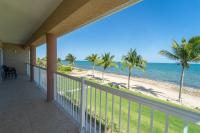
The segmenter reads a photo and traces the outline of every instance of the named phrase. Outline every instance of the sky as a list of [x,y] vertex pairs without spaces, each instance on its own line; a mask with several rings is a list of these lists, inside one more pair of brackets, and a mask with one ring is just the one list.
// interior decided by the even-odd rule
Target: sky
[[[159,55],[159,51],[163,49],[169,50],[173,40],[180,42],[183,37],[189,39],[190,37],[200,35],[200,0],[144,0],[137,4],[115,13],[102,19],[87,25],[70,33],[69,33],[58,38],[57,43],[58,48],[57,49],[58,57],[64,59],[67,54],[71,53],[77,57],[77,60],[84,60],[86,56],[90,55],[92,53],[96,53],[100,55],[106,52],[109,52],[113,55],[115,55],[115,60],[120,61],[122,56],[128,52],[130,48],[136,49],[138,53],[143,56],[143,58],[149,62],[158,62],[167,63],[172,62],[166,58]],[[37,57],[44,57],[46,54],[45,45],[41,45],[41,46],[37,48]]]

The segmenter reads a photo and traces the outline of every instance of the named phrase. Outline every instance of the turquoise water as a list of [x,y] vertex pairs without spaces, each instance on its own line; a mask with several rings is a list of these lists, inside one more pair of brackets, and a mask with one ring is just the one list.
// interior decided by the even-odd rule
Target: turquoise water
[[[145,71],[141,71],[135,70],[133,72],[133,76],[138,77],[150,79],[154,80],[165,81],[172,83],[179,84],[181,69],[180,65],[168,63],[148,63]],[[200,64],[191,64],[189,69],[187,70],[185,70],[185,74],[184,85],[200,89]],[[119,74],[123,75],[127,75],[129,71],[125,70],[124,71],[121,69],[121,65],[122,64],[118,63],[119,68],[110,68],[106,70],[107,72]],[[76,63],[76,67],[77,67],[85,69],[92,69],[92,65],[90,62],[86,61],[77,61]],[[96,69],[97,70],[102,71],[102,68],[97,66]],[[65,62],[64,64],[66,64]]]

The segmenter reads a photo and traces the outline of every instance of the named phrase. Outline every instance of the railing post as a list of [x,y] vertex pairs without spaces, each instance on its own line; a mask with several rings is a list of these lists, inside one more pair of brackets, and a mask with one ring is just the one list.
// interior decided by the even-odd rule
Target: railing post
[[42,89],[41,82],[41,70],[38,66],[38,71],[39,75],[38,73],[39,77],[38,81],[39,79],[39,81],[38,85],[39,83],[39,88]]
[[29,64],[25,63],[25,75],[28,76],[28,72],[27,74],[28,66],[27,68],[28,65]]
[[56,101],[57,99],[56,100],[57,96],[56,98],[57,92],[57,75],[58,74],[54,73],[54,99],[52,99]]
[[28,70],[28,62],[26,65],[26,76],[29,77]]
[[34,81],[34,67],[36,64],[36,47],[35,46],[31,46],[30,49],[30,81]]
[[185,121],[184,124],[183,133],[187,133],[188,131],[188,121]]
[[81,110],[80,114],[80,118],[81,128],[80,126],[81,133],[85,133],[86,131],[86,124],[88,123],[85,123],[85,119],[86,115],[85,117],[86,113],[85,115],[86,107],[86,91],[87,93],[86,89],[87,89],[85,85],[85,81],[83,77],[81,79],[81,107],[80,105]]
[[30,64],[26,63],[26,75],[29,79],[30,77]]

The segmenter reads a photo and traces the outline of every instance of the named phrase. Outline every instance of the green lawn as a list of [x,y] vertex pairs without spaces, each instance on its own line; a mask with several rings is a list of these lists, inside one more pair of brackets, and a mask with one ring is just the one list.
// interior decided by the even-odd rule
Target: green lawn
[[[96,93],[94,88],[88,88],[88,93],[87,91],[88,99],[87,97],[88,112],[90,112],[90,97],[91,99],[91,103],[92,121],[94,121],[95,115],[97,119],[97,126],[99,122],[100,120],[103,128],[105,123],[106,100],[106,93],[103,91],[101,91],[101,101],[102,103],[100,105],[100,90],[96,89]],[[120,98],[117,96],[111,96],[113,95],[108,93],[107,96],[107,105],[108,109],[107,118],[108,127],[107,128],[107,132],[111,131],[112,124],[111,126],[112,106],[113,106],[114,107],[113,114],[113,131],[118,132],[119,130],[119,122]],[[160,111],[156,110],[154,110],[153,131],[153,133],[162,133],[166,130],[165,129],[166,114]],[[141,126],[140,124],[141,133],[146,133],[150,131],[150,123],[151,113],[152,109],[148,107],[142,105],[141,108]],[[137,132],[138,124],[138,113],[139,107],[138,103],[132,102],[130,102],[130,133],[134,133]],[[168,131],[170,133],[179,133],[183,132],[183,128],[184,124],[183,120],[174,116],[169,115],[168,124],[169,122]],[[129,103],[127,99],[121,99],[121,132],[127,132],[128,116],[128,107]],[[67,89],[62,91],[68,92],[65,90],[75,89],[80,88],[80,84],[71,80],[65,80],[61,79],[57,82],[60,84],[61,91],[63,87]],[[188,132],[191,133],[200,133],[200,126],[190,123],[189,125]],[[65,93],[65,97],[71,97],[71,99],[73,99],[74,104],[78,105],[78,99],[80,95],[80,90],[79,93],[74,93],[74,96],[69,94]],[[148,97],[141,94],[135,94],[142,97],[149,98],[152,100],[153,98]],[[163,102],[163,101],[156,99],[154,100],[158,101]],[[112,101],[114,98],[114,104],[112,105]],[[171,104],[171,103],[164,101],[164,103],[168,103]],[[96,114],[95,113],[95,104],[96,106]],[[100,108],[101,110],[101,119],[100,116]],[[95,93],[96,95],[96,101],[95,98]],[[184,107],[180,106],[182,107],[180,108],[186,108]],[[112,88],[115,89],[117,88]],[[89,115],[88,118],[89,120]]]
[[[100,109],[101,107],[103,119],[103,123],[105,123],[105,119],[106,101],[106,94],[105,92],[101,92],[102,98],[102,105],[100,106],[100,91],[96,90],[96,105],[95,103],[95,90],[89,88],[88,92],[88,96],[90,96],[90,92],[92,96],[91,102],[92,100],[92,111],[94,116],[95,108],[95,104],[96,106],[96,115],[99,116],[100,114]],[[156,110],[154,111],[153,132],[158,133],[160,133],[164,132],[165,128],[165,117],[166,119],[165,113]],[[150,126],[151,110],[152,109],[145,106],[141,106],[141,133],[145,133],[150,131]],[[138,122],[138,110],[139,106],[136,102],[131,102],[130,117],[130,132],[137,132]],[[127,132],[128,116],[128,100],[126,99],[122,99],[121,102],[121,131],[123,132]],[[182,131],[184,124],[182,120],[173,116],[169,116],[169,127],[168,129],[169,133],[178,133]],[[113,116],[114,126],[114,131],[118,131],[119,129],[119,121],[120,99],[118,96],[114,96],[114,111]],[[109,94],[107,95],[108,101],[108,119],[109,131],[111,130],[111,126],[110,121],[111,123],[112,109],[112,96],[113,95]],[[189,133],[200,133],[200,127],[192,124],[190,124],[189,129]],[[90,109],[90,97],[88,97],[88,109]]]

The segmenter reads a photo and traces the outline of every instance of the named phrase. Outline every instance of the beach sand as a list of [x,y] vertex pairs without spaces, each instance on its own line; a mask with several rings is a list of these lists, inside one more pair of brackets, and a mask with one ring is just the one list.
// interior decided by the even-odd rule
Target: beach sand
[[[132,77],[131,80],[131,84],[130,82],[131,89],[129,90],[140,93],[167,101],[173,102],[174,103],[179,104],[192,108],[200,109],[200,88],[199,90],[194,88],[188,87],[184,87],[182,92],[182,101],[181,103],[177,101],[179,92],[179,87],[178,85],[166,82],[159,81],[146,79],[142,78]],[[123,75],[119,75],[111,73],[104,73],[104,75],[105,83],[112,82],[116,84],[119,84],[123,86],[127,86],[127,79],[128,77]],[[75,76],[91,78],[92,72],[92,70],[80,70],[74,69],[70,74],[70,75]],[[101,79],[102,77],[102,72],[96,71],[95,72],[95,77]]]

